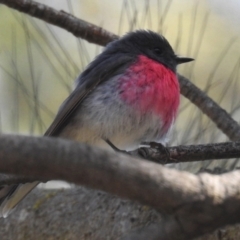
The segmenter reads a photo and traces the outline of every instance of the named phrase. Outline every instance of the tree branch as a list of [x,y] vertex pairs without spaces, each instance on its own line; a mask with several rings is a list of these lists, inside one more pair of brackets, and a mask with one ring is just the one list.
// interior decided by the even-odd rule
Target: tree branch
[[[28,0],[0,0],[0,3],[4,4],[9,7],[25,13],[54,25],[58,26],[70,32],[77,37],[82,38],[92,43],[104,46],[108,43],[118,38],[118,36],[107,31],[102,28],[77,18],[70,14],[63,11],[58,11],[54,9],[43,4],[38,3],[34,1]],[[218,128],[226,134],[232,141],[236,141],[240,140],[240,127],[236,121],[224,110],[216,103],[209,97],[186,78],[180,75],[179,74],[179,79],[181,90],[181,94],[187,98],[193,103],[216,124]]]
[[133,158],[127,155],[121,155],[98,149],[87,145],[61,139],[43,137],[39,138],[10,135],[0,136],[0,170],[5,173],[24,175],[31,177],[40,177],[46,179],[59,179],[64,180],[89,187],[106,191],[110,193],[149,205],[157,209],[161,212],[167,213],[173,216],[165,218],[159,227],[161,230],[161,239],[172,239],[176,240],[189,239],[211,231],[227,224],[232,224],[240,222],[240,196],[239,191],[240,171],[237,171],[219,176],[204,174],[195,175],[188,173],[162,167],[161,165]]
[[[129,152],[130,156],[140,158],[154,162],[162,164],[178,163],[183,162],[189,162],[207,160],[227,159],[234,158],[240,158],[240,142],[226,142],[222,143],[210,144],[200,145],[178,146],[166,148],[164,152],[162,149],[154,148],[142,148]],[[30,182],[35,181],[39,181],[44,182],[44,179],[40,178],[36,179],[36,177],[32,178],[21,176],[21,177],[14,175],[4,174],[0,174],[0,186],[14,184]],[[169,153],[170,154],[166,154],[166,151]]]
[[181,94],[187,98],[193,103],[200,108],[202,112],[208,116],[217,126],[220,130],[221,130],[233,141],[239,141],[240,139],[240,127],[238,123],[223,109],[214,101],[203,92],[186,78],[180,75],[178,75],[180,84],[181,86]]
[[[20,204],[16,210],[6,219],[0,218],[0,240],[7,240],[11,239],[24,240],[28,239],[49,240],[56,239],[87,240],[91,239],[104,240],[107,238],[115,240],[125,236],[124,240],[159,240],[159,228],[161,221],[161,216],[154,210],[146,206],[137,204],[130,201],[120,199],[115,196],[102,192],[80,187],[75,187],[70,189],[48,190],[36,189],[29,194]],[[224,238],[230,235],[229,239],[238,239],[240,226],[235,227],[224,228]],[[210,236],[205,236],[197,240],[210,240],[223,239],[217,237],[217,231]]]
[[[235,158],[240,158],[240,142],[226,142],[224,143],[210,144],[202,145],[198,145],[180,146],[170,147],[166,149],[169,155],[164,151],[160,149],[156,148],[142,148],[129,152],[130,156],[140,158],[154,162],[162,164],[178,163],[183,162],[191,162],[195,161],[224,159]],[[44,179],[40,178],[36,179],[36,177],[32,178],[21,176],[21,177],[14,175],[4,174],[0,174],[0,186],[5,185],[15,184],[35,181],[39,181],[44,182]]]
[[58,11],[52,8],[40,3],[34,1],[28,0],[0,0],[0,3],[36,18],[40,19],[51,24],[62,28],[70,32],[75,36],[86,40],[91,43],[93,43],[104,46],[111,41],[119,37],[114,34],[109,32],[100,27],[77,18],[70,14],[63,11]]
[[151,161],[163,164],[173,163],[186,162],[192,162],[206,160],[228,159],[231,158],[240,158],[240,142],[223,142],[225,143],[208,144],[202,145],[176,146],[167,148],[163,151],[157,148],[141,148],[129,153],[133,156],[142,157]]

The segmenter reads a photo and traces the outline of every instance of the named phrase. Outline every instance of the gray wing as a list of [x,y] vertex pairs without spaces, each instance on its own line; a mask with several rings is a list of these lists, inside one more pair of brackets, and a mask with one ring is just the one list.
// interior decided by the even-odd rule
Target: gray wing
[[[67,125],[69,119],[76,109],[82,102],[91,91],[101,83],[120,73],[132,62],[133,58],[124,54],[123,54],[113,59],[104,55],[104,59],[100,57],[93,61],[87,69],[78,77],[77,81],[77,85],[75,89],[65,101],[60,108],[58,113],[53,122],[48,129],[44,135],[45,136],[49,136],[56,137],[61,130]],[[15,185],[5,186],[0,189],[0,217],[7,217],[9,214],[26,195],[40,183],[36,181],[36,182]]]
[[131,56],[127,56],[124,54],[120,54],[117,58],[115,53],[115,57],[113,60],[111,57],[103,59],[100,58],[95,60],[76,80],[76,87],[74,90],[61,106],[57,115],[53,122],[48,129],[44,135],[47,136],[57,136],[60,131],[66,126],[71,116],[90,92],[94,90],[99,84],[121,73],[125,70],[128,65],[132,63],[133,59]]

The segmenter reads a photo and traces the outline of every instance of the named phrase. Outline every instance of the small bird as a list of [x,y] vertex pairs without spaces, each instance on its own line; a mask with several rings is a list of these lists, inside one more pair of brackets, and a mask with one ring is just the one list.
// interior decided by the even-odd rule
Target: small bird
[[[68,98],[63,102],[55,119],[46,132],[44,136],[59,137],[79,141],[103,148],[111,148],[122,150],[132,150],[138,148],[140,145],[155,142],[165,144],[167,141],[169,132],[175,121],[179,105],[180,95],[179,83],[176,74],[176,68],[178,64],[192,61],[192,58],[180,57],[175,54],[168,41],[163,36],[151,31],[139,30],[127,34],[121,38],[108,44],[102,53],[95,58],[76,80],[76,84],[75,88]],[[30,183],[3,187],[0,191],[0,216],[6,217],[11,211],[39,182]]]

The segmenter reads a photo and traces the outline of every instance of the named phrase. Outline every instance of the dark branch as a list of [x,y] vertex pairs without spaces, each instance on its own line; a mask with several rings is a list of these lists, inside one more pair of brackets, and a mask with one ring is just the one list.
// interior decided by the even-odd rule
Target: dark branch
[[202,112],[208,116],[217,126],[220,130],[221,130],[233,141],[239,141],[240,139],[240,127],[238,123],[223,109],[214,101],[203,92],[186,78],[182,76],[179,75],[179,80],[181,87],[181,94],[187,98],[193,103],[200,108]]
[[155,148],[141,148],[137,150],[131,152],[131,156],[137,156],[141,157],[141,156],[145,159],[151,160],[151,161],[163,164],[171,163],[188,162],[207,160],[227,159],[232,158],[240,158],[240,142],[225,142],[223,143],[210,144],[202,145],[176,146],[167,148],[169,155],[165,152],[160,149]]
[[4,4],[9,7],[34,17],[42,20],[51,24],[62,28],[70,32],[75,36],[86,40],[91,43],[93,43],[104,46],[111,41],[119,37],[114,34],[109,32],[100,27],[77,18],[70,14],[63,11],[58,11],[52,8],[40,3],[34,1],[28,0],[0,0],[0,3]]

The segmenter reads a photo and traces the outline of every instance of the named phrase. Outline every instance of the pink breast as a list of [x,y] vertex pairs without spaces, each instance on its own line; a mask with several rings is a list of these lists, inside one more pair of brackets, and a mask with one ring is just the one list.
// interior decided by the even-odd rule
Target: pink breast
[[128,104],[133,106],[134,110],[139,111],[143,114],[152,113],[160,116],[163,124],[163,128],[167,130],[175,120],[179,104],[180,95],[179,84],[175,73],[161,64],[145,56],[140,55],[136,63],[133,64],[126,72],[120,80],[120,91],[122,100]]

